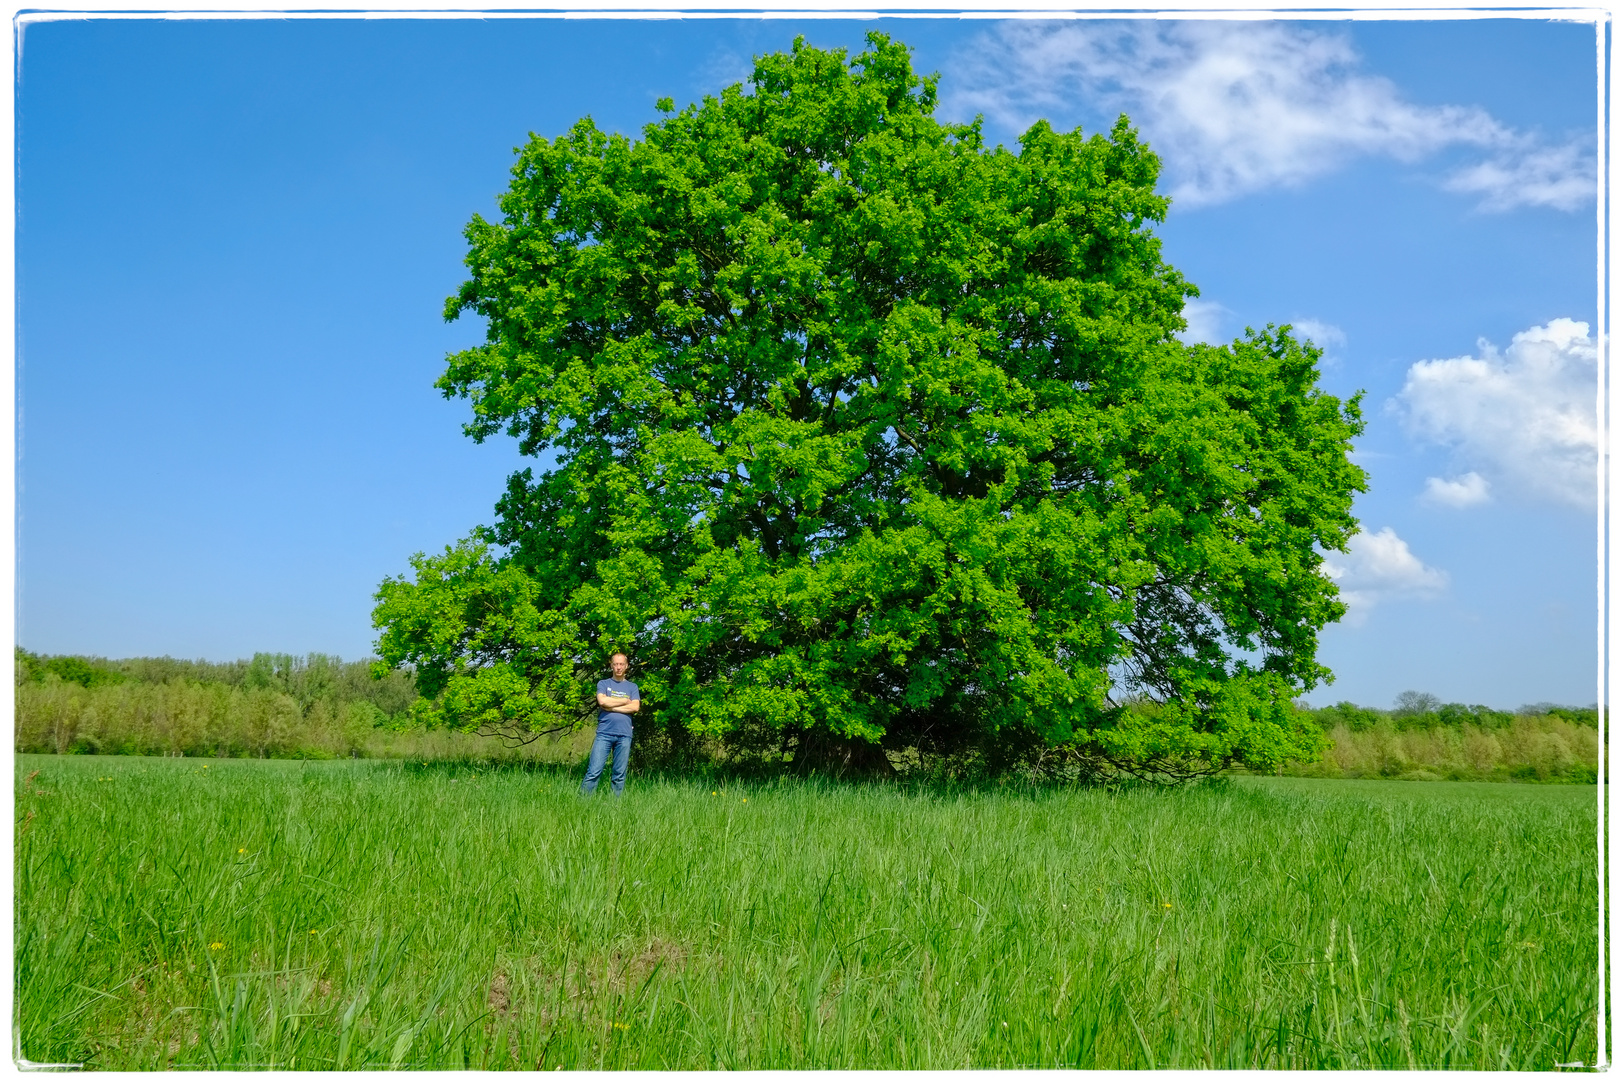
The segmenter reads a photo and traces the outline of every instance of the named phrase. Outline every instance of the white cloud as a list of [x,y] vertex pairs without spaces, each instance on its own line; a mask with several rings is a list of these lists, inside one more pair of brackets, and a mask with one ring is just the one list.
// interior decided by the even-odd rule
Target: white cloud
[[1478,473],[1472,471],[1454,479],[1447,480],[1436,477],[1427,478],[1423,501],[1431,505],[1460,509],[1482,504],[1490,501],[1489,482]]
[[[1182,313],[1188,327],[1176,335],[1184,343],[1202,343],[1218,345],[1231,341],[1235,335],[1226,329],[1234,313],[1228,308],[1217,302],[1194,298],[1186,301]],[[1337,363],[1336,351],[1347,345],[1348,339],[1344,331],[1338,327],[1319,320],[1307,318],[1292,320],[1291,325],[1296,339],[1307,339],[1322,350],[1324,364]]]
[[1188,327],[1176,336],[1185,343],[1221,344],[1227,339],[1222,332],[1222,326],[1230,311],[1221,304],[1196,298],[1186,300],[1182,313]]
[[1394,599],[1431,597],[1444,589],[1449,580],[1445,572],[1428,566],[1417,557],[1390,526],[1375,533],[1358,532],[1350,540],[1348,553],[1327,553],[1321,571],[1339,586],[1341,598],[1350,609],[1345,621],[1352,625],[1359,624],[1377,603]]
[[1315,319],[1297,319],[1292,324],[1296,336],[1307,339],[1323,351],[1323,362],[1328,364],[1337,363],[1338,351],[1347,345],[1348,339],[1344,331],[1338,327]]
[[[697,86],[707,88],[703,92],[717,94],[725,87],[751,79],[755,67],[753,58],[746,54],[726,48],[715,48],[705,57],[693,73],[693,80]],[[677,109],[684,107],[684,102],[676,100]]]
[[1454,191],[1482,195],[1481,210],[1503,211],[1522,206],[1542,205],[1564,210],[1574,210],[1593,200],[1597,184],[1595,160],[1574,145],[1554,147],[1531,148],[1517,157],[1505,156],[1464,169],[1449,178],[1444,187]]
[[1588,509],[1595,504],[1598,439],[1596,400],[1597,349],[1585,323],[1561,318],[1516,334],[1503,355],[1484,339],[1479,342],[1480,356],[1420,361],[1409,369],[1404,387],[1391,404],[1410,434],[1420,439],[1453,447],[1459,457],[1493,479],[1521,493]]
[[1298,335],[1307,338],[1324,350],[1332,346],[1342,346],[1347,344],[1347,335],[1339,327],[1312,319],[1298,319],[1291,324]]
[[1213,203],[1274,186],[1298,185],[1359,155],[1385,155],[1410,163],[1447,147],[1474,147],[1490,156],[1447,182],[1452,190],[1481,195],[1483,209],[1542,204],[1567,209],[1596,197],[1595,173],[1588,150],[1574,146],[1546,147],[1533,137],[1510,129],[1476,106],[1419,106],[1404,100],[1393,81],[1358,71],[1360,59],[1346,37],[1280,23],[1208,20],[1137,22],[1099,20],[1058,23],[1009,22],[977,40],[947,89],[946,109],[964,117],[980,111],[1021,131],[1038,118],[1072,115],[1076,101],[1129,114],[1167,164],[1174,196],[1184,204]]

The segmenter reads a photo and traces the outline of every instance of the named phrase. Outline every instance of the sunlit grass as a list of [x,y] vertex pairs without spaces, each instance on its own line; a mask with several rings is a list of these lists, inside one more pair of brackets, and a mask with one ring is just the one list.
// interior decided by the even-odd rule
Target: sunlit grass
[[1107,1066],[1540,1068],[1594,1057],[1597,949],[1594,788],[1254,778],[1180,792],[921,788],[786,781],[749,786],[636,775],[622,800],[577,798],[578,772],[406,763],[18,757],[16,880],[17,1015],[24,1058],[130,1069],[196,1065],[640,1068]]

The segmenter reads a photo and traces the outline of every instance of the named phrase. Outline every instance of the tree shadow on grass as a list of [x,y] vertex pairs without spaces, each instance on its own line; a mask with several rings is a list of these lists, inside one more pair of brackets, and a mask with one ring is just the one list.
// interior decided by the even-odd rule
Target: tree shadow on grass
[[[1109,793],[1191,791],[1228,791],[1232,780],[1218,776],[1171,788],[1126,777],[1100,781],[1028,776],[1019,774],[950,776],[911,770],[884,776],[865,774],[797,770],[792,763],[726,760],[690,761],[643,761],[633,754],[625,795],[632,798],[637,786],[657,784],[700,787],[743,787],[823,793],[888,792],[902,797],[944,800],[972,797],[1028,798],[1038,800],[1078,790],[1104,791]],[[458,759],[416,760],[370,759],[380,764],[385,763],[414,778],[459,780],[488,776],[524,776],[545,784],[578,785],[584,774],[585,761],[551,761],[484,759],[470,757]]]
[[[724,738],[701,737],[677,725],[648,724],[636,733],[630,760],[630,786],[652,783],[820,789],[828,792],[885,790],[916,797],[943,798],[990,795],[1032,797],[1078,790],[1097,790],[1116,793],[1178,789],[1225,790],[1232,782],[1221,774],[1167,784],[1112,770],[1057,765],[1043,753],[1007,753],[1005,748],[957,748],[955,752],[923,753],[912,747],[897,751],[872,744],[846,745],[830,740],[745,732]],[[589,746],[586,728],[552,739],[544,757],[525,752],[534,740],[503,738],[498,732],[454,752],[378,757],[370,760],[395,764],[409,776],[457,778],[479,775],[521,774],[544,782],[577,784],[583,777]]]

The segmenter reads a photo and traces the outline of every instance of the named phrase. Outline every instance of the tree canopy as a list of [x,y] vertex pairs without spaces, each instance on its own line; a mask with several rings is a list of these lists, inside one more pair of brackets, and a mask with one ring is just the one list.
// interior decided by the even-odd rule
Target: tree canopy
[[1159,163],[1122,116],[1106,136],[1032,125],[1014,149],[986,146],[979,125],[935,120],[936,78],[915,75],[907,47],[873,32],[858,57],[805,45],[758,59],[751,79],[645,126],[639,139],[601,132],[588,117],[554,140],[533,136],[519,152],[497,223],[475,216],[467,228],[469,278],[445,305],[448,320],[470,312],[487,320],[486,343],[450,356],[438,388],[471,403],[473,439],[505,433],[550,467],[512,475],[492,524],[380,585],[374,617],[384,664],[413,666],[428,718],[458,727],[526,731],[580,722],[610,651],[630,652],[649,708],[638,719],[718,736],[753,730],[807,760],[814,747],[1054,748],[1134,770],[1188,772],[1309,754],[1318,736],[1295,719],[1289,700],[1330,675],[1316,660],[1317,632],[1345,611],[1319,563],[1356,530],[1350,502],[1366,479],[1347,457],[1360,409],[1317,388],[1318,350],[1281,327],[1218,347],[1178,341],[1191,285],[1160,257]]

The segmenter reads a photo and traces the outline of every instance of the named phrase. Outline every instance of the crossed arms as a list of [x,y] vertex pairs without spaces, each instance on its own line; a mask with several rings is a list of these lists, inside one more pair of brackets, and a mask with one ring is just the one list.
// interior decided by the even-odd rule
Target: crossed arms
[[598,692],[596,696],[598,707],[604,711],[631,714],[639,712],[640,701],[636,699],[625,699]]

